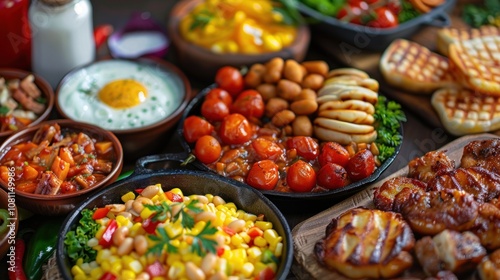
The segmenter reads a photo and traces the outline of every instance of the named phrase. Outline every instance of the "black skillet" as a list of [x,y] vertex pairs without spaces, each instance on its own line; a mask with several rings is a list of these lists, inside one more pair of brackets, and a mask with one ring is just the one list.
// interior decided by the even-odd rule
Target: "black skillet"
[[[78,222],[81,218],[81,210],[88,208],[101,207],[105,205],[120,202],[120,197],[127,192],[153,184],[160,183],[165,190],[176,187],[181,189],[185,195],[196,194],[208,194],[219,195],[228,202],[234,202],[238,208],[254,214],[264,214],[267,220],[273,223],[274,228],[283,239],[284,248],[276,279],[286,279],[291,267],[293,258],[293,242],[291,238],[291,231],[285,218],[272,202],[259,192],[245,184],[218,175],[197,170],[181,169],[151,169],[147,158],[140,158],[137,162],[133,173],[124,179],[117,181],[86,199],[68,215],[58,236],[57,251],[57,264],[64,279],[72,279],[71,265],[64,246],[64,238],[69,231],[75,229]],[[175,154],[163,156],[164,161],[177,161],[182,158]]]

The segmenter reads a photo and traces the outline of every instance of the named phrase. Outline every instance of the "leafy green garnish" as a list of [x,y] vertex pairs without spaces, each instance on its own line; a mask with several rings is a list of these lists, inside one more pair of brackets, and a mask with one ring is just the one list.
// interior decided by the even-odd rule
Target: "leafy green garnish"
[[195,253],[200,256],[204,256],[207,252],[216,253],[216,248],[217,242],[214,240],[207,237],[212,236],[217,232],[217,228],[212,226],[210,221],[208,221],[202,231],[197,235],[193,235],[193,241],[191,247],[191,252]]
[[155,231],[159,234],[157,235],[153,234],[149,235],[148,236],[149,239],[157,243],[150,248],[149,248],[147,252],[150,253],[157,255],[161,255],[164,249],[166,248],[166,252],[169,253],[177,253],[178,248],[173,245],[170,243],[171,239],[164,228],[160,227]]
[[8,107],[4,106],[0,106],[0,115],[8,115],[6,114],[10,111]]
[[[171,206],[164,202],[159,205],[145,205],[145,207],[154,212],[151,218],[152,221],[158,221],[163,222],[167,220],[170,216],[173,223],[180,219],[183,227],[189,229],[193,228],[195,223],[193,218],[190,214],[186,212],[186,209],[195,214],[202,212],[203,210],[197,206],[198,200],[195,199],[190,201],[186,206],[184,203],[173,203]],[[181,209],[174,215],[172,215],[172,207],[175,205],[181,205]]]
[[100,227],[100,225],[94,220],[92,218],[94,211],[89,209],[84,209],[81,213],[82,217],[79,222],[79,224],[74,231],[70,231],[66,234],[64,242],[66,246],[67,252],[70,259],[75,263],[80,258],[82,258],[84,262],[90,262],[96,259],[97,251],[93,249],[87,245],[88,240],[95,237],[96,234]]
[[283,23],[287,25],[297,25],[301,23],[302,19],[302,17],[299,12],[297,8],[296,0],[278,0],[274,2],[278,3],[273,7],[273,11],[279,13],[283,18]]
[[401,10],[399,14],[398,15],[398,20],[400,24],[415,18],[421,15],[421,13],[415,9],[413,5],[406,0],[401,0]]
[[375,120],[375,127],[377,131],[377,138],[376,143],[379,150],[378,159],[383,162],[395,153],[396,147],[400,145],[403,137],[399,134],[400,122],[406,122],[406,116],[402,110],[401,105],[393,101],[387,101],[386,96],[379,96],[377,104],[375,106],[375,112],[374,116]]
[[200,12],[193,15],[193,21],[190,26],[189,30],[192,31],[198,28],[202,28],[203,29],[206,25],[210,23],[211,20],[215,18],[215,14],[207,10],[201,10]]
[[484,0],[484,6],[480,6],[473,4],[469,4],[464,6],[463,11],[463,17],[464,21],[473,27],[478,27],[489,24],[494,25],[500,27],[500,1],[496,0]]

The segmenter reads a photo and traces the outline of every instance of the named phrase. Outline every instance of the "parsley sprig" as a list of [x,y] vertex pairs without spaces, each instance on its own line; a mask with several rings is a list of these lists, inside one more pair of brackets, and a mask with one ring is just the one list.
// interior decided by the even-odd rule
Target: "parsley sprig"
[[152,247],[148,249],[148,253],[151,253],[157,255],[161,255],[165,248],[167,253],[177,253],[178,249],[177,247],[171,244],[171,239],[166,231],[163,227],[159,227],[156,231],[159,235],[152,234],[148,236],[150,240],[154,241],[156,244],[152,246]]
[[400,145],[402,140],[402,135],[399,134],[400,123],[407,120],[405,115],[401,107],[401,105],[393,101],[387,101],[386,96],[379,96],[377,104],[375,106],[375,112],[374,117],[376,122],[375,125],[377,132],[377,138],[376,142],[380,152],[378,156],[379,160],[383,162],[395,153],[396,147]]
[[193,235],[193,241],[191,247],[191,252],[195,253],[200,256],[204,256],[207,252],[216,253],[216,248],[217,242],[209,237],[212,236],[217,232],[217,228],[211,226],[211,222],[209,220],[201,232],[197,235]]

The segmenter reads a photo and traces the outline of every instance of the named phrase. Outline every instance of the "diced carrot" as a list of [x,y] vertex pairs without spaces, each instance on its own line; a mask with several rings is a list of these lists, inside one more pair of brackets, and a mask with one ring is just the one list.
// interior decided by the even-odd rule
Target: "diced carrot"
[[68,147],[61,147],[59,151],[59,157],[66,162],[70,164],[70,166],[74,166],[75,164],[75,162],[70,150],[69,149]]
[[19,191],[27,192],[30,193],[34,193],[36,189],[36,185],[37,186],[35,182],[30,181],[28,182],[22,182],[16,185],[16,189]]
[[2,165],[1,167],[0,165],[0,176],[1,180],[7,183],[9,178],[9,170],[7,166]]
[[36,169],[29,165],[24,165],[23,168],[23,178],[30,181],[35,180],[38,176],[39,172]]
[[108,141],[103,141],[95,143],[95,148],[98,155],[104,155],[108,153],[112,150],[113,146],[112,147],[112,142]]
[[52,172],[62,181],[64,181],[66,178],[68,174],[70,168],[70,164],[67,162],[63,160],[58,156],[56,156],[51,167]]

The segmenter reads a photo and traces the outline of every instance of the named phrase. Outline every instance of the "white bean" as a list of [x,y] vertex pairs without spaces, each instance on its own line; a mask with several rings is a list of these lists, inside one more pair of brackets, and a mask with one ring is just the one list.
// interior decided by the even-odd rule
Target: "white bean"
[[122,227],[117,228],[113,234],[112,239],[114,245],[119,246],[123,243],[129,232],[129,228],[125,226],[120,226]]
[[203,271],[192,262],[186,262],[185,267],[186,271],[186,275],[189,280],[204,280],[206,277]]
[[131,237],[127,237],[119,246],[117,250],[117,254],[120,256],[128,255],[132,251],[134,239]]
[[244,220],[238,219],[231,222],[226,226],[231,229],[235,232],[238,233],[242,231],[243,231],[244,227],[245,227],[246,223]]
[[147,187],[141,192],[141,196],[151,199],[152,198],[159,192],[160,187],[157,185],[151,185]]
[[212,254],[214,253],[210,253],[206,255],[205,256],[202,261],[201,265],[201,269],[207,276],[212,271],[215,266],[217,259],[216,255]]
[[212,201],[215,206],[222,205],[226,203],[223,198],[222,198],[219,196],[214,196],[213,199],[213,201]]
[[134,246],[135,250],[139,255],[143,255],[146,253],[148,244],[147,243],[146,237],[142,235],[136,235],[134,239]]

